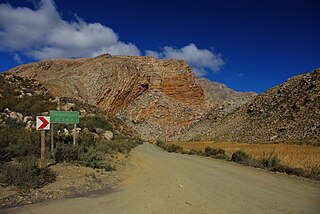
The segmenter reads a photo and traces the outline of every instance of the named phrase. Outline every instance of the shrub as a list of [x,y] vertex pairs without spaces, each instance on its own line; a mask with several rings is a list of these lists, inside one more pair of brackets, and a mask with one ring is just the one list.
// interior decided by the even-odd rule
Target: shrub
[[156,145],[159,147],[164,149],[166,146],[166,145],[163,141],[159,140],[157,140]]
[[221,149],[222,148],[216,149],[210,147],[206,147],[205,150],[205,155],[208,156],[225,155],[225,150]]
[[[94,134],[90,132],[81,132],[79,136],[78,135],[79,140],[78,138],[78,144],[81,145],[86,146],[95,145],[96,143],[96,141],[94,137]],[[70,137],[72,138],[71,135]]]
[[244,152],[240,150],[238,150],[232,154],[231,161],[232,161],[248,165],[249,164],[251,160],[251,156],[250,156]]
[[116,170],[115,166],[113,166],[109,163],[106,163],[104,168],[106,172],[107,171],[111,171]]
[[263,167],[273,170],[271,169],[277,169],[280,165],[280,160],[276,157],[267,157],[262,159],[261,158],[260,162]]
[[303,169],[299,168],[292,168],[288,166],[282,165],[281,164],[271,170],[274,171],[281,172],[291,175],[302,176],[309,177],[305,171]]
[[80,148],[79,157],[79,163],[80,163],[85,166],[93,168],[104,168],[104,166],[105,166],[103,162],[105,159],[104,153],[101,151],[96,148],[98,147],[92,146],[91,146],[87,148]]
[[40,152],[39,147],[40,138],[39,133],[34,130],[30,131],[25,129],[21,127],[2,127],[0,130],[0,160],[7,161],[11,160],[12,158],[16,158],[28,156],[32,156],[39,157]]
[[197,153],[197,155],[203,156],[204,154],[204,152],[202,150],[198,150]]
[[63,144],[59,143],[60,144],[57,144],[54,157],[56,162],[58,163],[65,162],[71,162],[78,161],[79,159],[79,151],[77,147],[70,145]]
[[8,185],[13,185],[18,187],[23,190],[27,190],[33,188],[41,188],[46,184],[55,181],[56,177],[54,172],[52,172],[49,168],[41,169],[38,166],[38,161],[34,158],[25,158],[22,162],[14,163],[7,163],[3,166],[2,173],[2,181]]
[[89,131],[94,132],[98,128],[105,130],[108,130],[113,131],[112,125],[108,122],[104,116],[86,116],[88,117],[83,117],[79,122],[79,127],[84,128],[86,128],[85,127],[89,129]]
[[167,145],[165,149],[167,151],[170,153],[172,152],[181,153],[183,152],[183,148],[180,146],[174,145],[176,144],[170,144],[172,145]]
[[228,157],[226,154],[217,154],[211,157],[214,157],[212,158],[221,159],[226,159],[227,161]]
[[197,150],[193,149],[190,149],[188,153],[190,155],[196,155],[197,154]]

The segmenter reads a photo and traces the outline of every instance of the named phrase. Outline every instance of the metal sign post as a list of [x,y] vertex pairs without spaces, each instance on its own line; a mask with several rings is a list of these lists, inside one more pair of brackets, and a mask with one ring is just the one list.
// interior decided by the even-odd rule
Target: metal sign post
[[40,163],[39,165],[40,169],[43,169],[47,167],[47,164],[45,158],[45,131],[43,130],[41,130],[41,140],[40,155]]
[[55,124],[51,123],[51,153],[53,158],[54,154],[54,135],[53,137],[54,131],[54,125]]
[[77,145],[76,144],[76,129],[77,125],[75,124],[74,123],[73,137],[73,146]]
[[40,130],[41,132],[40,152],[40,161],[39,166],[42,170],[43,169],[47,167],[47,165],[45,157],[45,130],[49,130],[50,128],[50,117],[41,116],[37,116],[36,119],[36,130]]

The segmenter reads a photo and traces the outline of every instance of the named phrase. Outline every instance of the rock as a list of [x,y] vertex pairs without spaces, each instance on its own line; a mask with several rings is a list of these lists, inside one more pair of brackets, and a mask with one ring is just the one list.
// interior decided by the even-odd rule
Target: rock
[[104,138],[110,141],[111,140],[112,140],[114,136],[112,132],[110,131],[105,131],[103,135]]
[[63,130],[63,135],[66,136],[70,136],[70,132],[65,128]]
[[[18,112],[13,112],[15,111],[9,113],[9,117],[16,120],[20,120],[20,118],[17,113]],[[22,119],[21,118],[21,120],[22,120]]]
[[21,121],[23,120],[23,115],[21,113],[17,112],[18,120]]
[[76,133],[79,134],[80,133],[82,129],[79,127],[76,128]]
[[24,123],[26,123],[30,120],[32,120],[32,116],[25,116],[23,120]]
[[27,130],[31,130],[33,128],[33,124],[31,120],[28,120],[27,123],[26,128]]
[[86,110],[84,109],[82,109],[79,111],[81,116],[87,116],[88,114]]
[[274,141],[278,136],[279,135],[275,135],[273,136],[268,140],[270,141]]
[[100,128],[97,128],[95,129],[97,134],[102,134],[106,131]]
[[75,103],[68,103],[66,104],[60,108],[63,110],[66,111],[74,110]]

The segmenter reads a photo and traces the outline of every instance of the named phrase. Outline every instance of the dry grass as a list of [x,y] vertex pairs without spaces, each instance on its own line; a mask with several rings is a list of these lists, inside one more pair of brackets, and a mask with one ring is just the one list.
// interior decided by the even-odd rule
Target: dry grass
[[320,146],[307,145],[285,144],[247,144],[243,143],[223,142],[218,142],[206,141],[200,142],[193,141],[189,142],[166,142],[169,144],[173,144],[181,146],[185,149],[190,149],[203,150],[207,147],[217,148],[221,148],[225,150],[228,155],[230,155],[237,150],[241,150],[245,152],[255,158],[259,159],[267,156],[271,156],[278,157],[284,165],[294,168],[301,168],[309,172],[320,170]]

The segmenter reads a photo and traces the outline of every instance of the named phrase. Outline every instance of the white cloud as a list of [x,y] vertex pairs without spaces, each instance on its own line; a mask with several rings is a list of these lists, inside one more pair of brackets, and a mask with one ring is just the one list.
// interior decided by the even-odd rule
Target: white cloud
[[149,50],[145,52],[146,55],[151,56],[158,58],[162,58],[179,59],[185,60],[193,69],[193,70],[198,77],[206,75],[208,71],[218,72],[225,63],[222,58],[221,54],[215,53],[209,50],[205,49],[199,49],[195,44],[191,43],[190,44],[180,49],[174,48],[169,46],[165,46],[160,52]]
[[140,55],[140,51],[134,44],[130,43],[127,43],[119,42],[115,44],[107,47],[104,47],[98,51],[94,52],[92,55],[92,57],[100,55],[104,53],[109,53],[112,55],[122,55],[135,56]]
[[15,53],[14,55],[13,53],[13,57],[15,61],[19,64],[22,64],[23,62],[23,61],[19,55]]
[[41,0],[35,5],[36,9],[21,7],[14,8],[9,4],[0,4],[0,51],[19,52],[24,54],[34,59],[64,58],[65,57],[89,57],[104,53],[109,53],[115,55],[140,55],[140,51],[133,43],[126,43],[119,40],[119,36],[110,28],[98,23],[88,23],[79,18],[73,21],[67,21],[62,19],[55,6],[53,0]]
[[[99,23],[90,23],[86,22],[76,15],[75,20],[71,21],[63,20],[57,9],[53,0],[40,0],[35,2],[35,8],[18,7],[14,7],[7,3],[0,4],[0,51],[9,52],[17,63],[22,63],[21,56],[26,56],[36,60],[56,58],[81,57],[94,57],[101,54],[106,53],[114,55],[141,55],[140,50],[132,43],[126,43],[119,40],[119,36],[110,28]],[[195,44],[192,43],[180,49],[175,48],[171,46],[166,46],[160,51],[146,50],[144,55],[160,58],[166,58],[181,59],[186,61],[190,65],[197,76],[204,76],[210,71],[215,72],[220,70],[221,66],[225,64],[220,54],[211,51],[207,49],[199,49]]]
[[150,50],[146,50],[145,53],[146,56],[151,56],[157,58],[163,58],[161,54],[159,52]]

